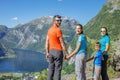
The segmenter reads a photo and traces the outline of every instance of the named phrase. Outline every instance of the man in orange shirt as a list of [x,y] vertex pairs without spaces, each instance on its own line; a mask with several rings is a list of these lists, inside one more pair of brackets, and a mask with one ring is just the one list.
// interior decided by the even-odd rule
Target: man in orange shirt
[[55,80],[61,80],[61,74],[62,66],[63,58],[63,54],[62,50],[64,49],[64,50],[67,56],[68,54],[68,52],[66,47],[65,44],[64,40],[62,36],[62,32],[60,28],[59,28],[61,24],[62,20],[61,21],[61,16],[57,15],[56,14],[53,18],[53,27],[52,25],[48,31],[46,39],[46,58],[49,62],[49,67],[48,76],[47,80],[53,80],[54,73],[55,75]]

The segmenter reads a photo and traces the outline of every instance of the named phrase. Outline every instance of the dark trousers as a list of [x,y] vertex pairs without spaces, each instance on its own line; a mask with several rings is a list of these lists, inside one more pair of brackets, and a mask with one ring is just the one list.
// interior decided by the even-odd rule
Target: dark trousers
[[55,75],[55,79],[54,80],[61,80],[61,72],[62,68],[63,56],[63,52],[58,50],[51,50],[49,54],[49,65],[48,76],[47,80],[53,80],[53,79],[54,73]]
[[107,63],[108,55],[104,55],[103,58],[104,56],[104,60],[102,62],[102,68],[101,72],[102,80],[109,80],[107,72]]

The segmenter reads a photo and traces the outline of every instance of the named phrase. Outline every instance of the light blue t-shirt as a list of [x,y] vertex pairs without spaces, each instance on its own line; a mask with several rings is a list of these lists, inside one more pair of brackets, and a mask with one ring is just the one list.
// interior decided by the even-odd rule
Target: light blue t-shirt
[[76,47],[80,41],[81,43],[81,45],[77,53],[77,54],[86,53],[87,42],[86,38],[84,34],[81,34],[78,39],[76,43]]
[[[104,52],[106,48],[106,44],[110,44],[110,40],[109,36],[105,35],[106,36],[102,36],[99,42],[100,42],[101,48],[99,49],[103,52]],[[108,55],[108,53],[105,54]]]
[[102,64],[102,51],[100,50],[96,52],[95,56],[96,56],[94,60],[94,65],[101,66]]

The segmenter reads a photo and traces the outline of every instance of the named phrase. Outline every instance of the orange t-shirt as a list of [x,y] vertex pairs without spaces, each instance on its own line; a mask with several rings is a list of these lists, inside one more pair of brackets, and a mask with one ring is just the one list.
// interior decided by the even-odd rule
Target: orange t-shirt
[[60,28],[56,26],[52,26],[48,31],[48,35],[47,33],[49,42],[49,49],[51,50],[55,50],[53,49],[58,50],[62,51],[62,47],[60,42],[59,37],[62,37],[62,32]]

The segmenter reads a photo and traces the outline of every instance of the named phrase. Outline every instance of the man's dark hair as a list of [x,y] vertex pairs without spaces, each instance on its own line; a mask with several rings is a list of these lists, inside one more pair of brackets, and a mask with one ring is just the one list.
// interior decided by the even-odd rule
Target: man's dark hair
[[57,18],[61,18],[61,16],[60,15],[56,15],[53,17],[53,21],[57,16]]

